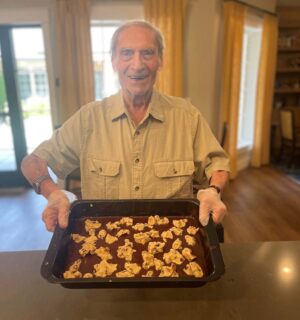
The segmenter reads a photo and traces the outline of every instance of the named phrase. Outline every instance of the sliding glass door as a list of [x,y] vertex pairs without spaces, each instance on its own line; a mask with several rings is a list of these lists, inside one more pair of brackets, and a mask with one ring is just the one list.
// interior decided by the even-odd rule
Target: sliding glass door
[[21,161],[25,155],[29,153],[41,142],[50,137],[52,130],[52,125],[50,111],[48,77],[46,69],[43,35],[41,27],[37,25],[33,26],[22,26],[0,25],[0,141],[0,187],[10,187],[27,186],[27,183],[21,173],[20,168]]

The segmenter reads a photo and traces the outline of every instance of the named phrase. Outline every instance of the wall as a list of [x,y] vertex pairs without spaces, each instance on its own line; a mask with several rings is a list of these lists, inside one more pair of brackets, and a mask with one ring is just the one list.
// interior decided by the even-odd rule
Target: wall
[[142,19],[143,17],[143,11],[142,0],[101,0],[91,0],[92,14],[92,18],[111,20],[121,20]]
[[[223,0],[190,0],[187,9],[186,29],[185,66],[185,95],[190,98],[193,104],[198,107],[207,120],[214,133],[219,137],[221,132],[220,123],[220,104],[222,71],[222,46],[223,38],[222,34],[223,30],[221,17],[222,17]],[[244,2],[257,7],[274,12],[276,5],[276,0],[245,0]]]
[[207,0],[194,0],[189,2],[187,10],[186,29],[185,59],[184,63],[185,67],[185,94],[197,108],[198,107],[216,134],[218,128],[219,110],[219,104],[221,80],[220,75],[221,63],[220,65],[221,55],[221,30],[220,26],[221,8],[219,0],[205,1]]
[[268,11],[275,12],[276,4],[277,0],[242,0],[243,2],[256,7],[263,9]]
[[300,4],[300,0],[277,0],[276,6],[298,6],[299,8]]
[[39,7],[43,7],[51,5],[53,2],[53,0],[0,0],[0,8],[20,8]]

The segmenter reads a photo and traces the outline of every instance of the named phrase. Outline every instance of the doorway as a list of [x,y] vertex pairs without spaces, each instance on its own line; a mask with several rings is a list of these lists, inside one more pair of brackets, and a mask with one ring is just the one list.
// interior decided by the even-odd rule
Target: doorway
[[43,33],[41,25],[0,25],[0,187],[23,187],[28,185],[20,170],[20,165],[24,156],[29,153],[44,140],[48,139],[52,133],[52,125],[50,107],[48,75],[46,66]]

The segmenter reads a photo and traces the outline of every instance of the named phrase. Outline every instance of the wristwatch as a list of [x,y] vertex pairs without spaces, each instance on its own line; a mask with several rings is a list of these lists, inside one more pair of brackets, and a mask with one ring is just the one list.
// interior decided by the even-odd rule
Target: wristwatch
[[219,195],[221,191],[220,187],[219,187],[215,185],[209,185],[208,188],[212,188],[216,190]]
[[42,176],[41,176],[37,178],[33,181],[32,182],[32,186],[34,190],[37,194],[41,194],[41,183],[44,181],[49,179],[52,180],[50,176],[51,175],[44,175]]

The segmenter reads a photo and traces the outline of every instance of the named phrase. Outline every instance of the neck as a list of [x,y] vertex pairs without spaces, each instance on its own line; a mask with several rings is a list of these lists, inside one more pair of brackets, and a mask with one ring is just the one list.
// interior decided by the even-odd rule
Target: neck
[[152,94],[152,91],[148,92],[144,93],[146,94],[140,95],[132,95],[131,93],[127,92],[128,93],[123,93],[123,98],[127,108],[130,109],[142,109],[146,107],[147,108],[150,102]]
[[141,122],[145,115],[147,111],[150,101],[152,93],[152,90],[151,92],[144,94],[146,95],[139,96],[127,95],[123,95],[124,102],[129,114],[131,119],[132,119],[136,126]]

